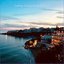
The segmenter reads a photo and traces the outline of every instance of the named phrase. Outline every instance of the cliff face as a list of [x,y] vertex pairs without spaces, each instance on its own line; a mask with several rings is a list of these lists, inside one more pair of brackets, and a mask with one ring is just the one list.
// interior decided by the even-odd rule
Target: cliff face
[[[63,63],[64,56],[63,58],[64,53],[63,52],[64,40],[62,42],[61,40],[63,39],[59,39],[57,35],[57,37],[55,36],[54,35],[53,39],[57,42],[52,43],[52,40],[51,42],[50,41],[49,39],[50,37],[47,38],[47,37],[44,37],[44,38],[40,40],[36,39],[30,40],[25,43],[26,49],[28,49],[32,52],[34,57],[35,57],[35,60],[37,64],[40,63],[48,63],[46,64],[51,63]],[[33,45],[36,41],[37,45],[36,43],[35,48]],[[45,41],[44,41],[40,41],[44,39],[45,38]],[[48,41],[47,43],[46,41],[47,41],[48,38]],[[60,40],[59,42],[57,41]],[[49,41],[50,43],[49,43],[48,43]],[[48,36],[48,35],[47,34],[47,36]],[[61,38],[62,38],[62,37],[61,36]],[[51,39],[52,39],[52,38],[51,38]]]

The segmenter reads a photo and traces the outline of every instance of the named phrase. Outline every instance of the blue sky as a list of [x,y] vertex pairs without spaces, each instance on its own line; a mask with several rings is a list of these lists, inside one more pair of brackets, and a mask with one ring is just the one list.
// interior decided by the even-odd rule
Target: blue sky
[[[63,20],[63,15],[64,13],[63,8],[63,4],[64,0],[0,0],[0,25],[1,23],[0,28],[5,28],[3,27],[8,28],[8,27],[11,28],[18,28],[21,27],[19,28],[23,27],[21,28],[26,27],[28,28],[29,27],[46,27],[47,25],[47,27],[52,25],[52,23],[54,27],[54,24],[58,24],[63,26],[64,21]],[[53,23],[53,19],[55,19],[54,21]],[[41,26],[40,24],[41,22],[42,24]],[[45,22],[46,25],[44,25]],[[36,23],[35,25],[33,24]],[[51,20],[50,18],[51,16]],[[39,26],[38,24],[39,23]]]

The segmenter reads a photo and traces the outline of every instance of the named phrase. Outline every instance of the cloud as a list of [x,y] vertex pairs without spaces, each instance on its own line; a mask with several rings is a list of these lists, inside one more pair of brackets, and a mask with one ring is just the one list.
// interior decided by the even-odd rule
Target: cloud
[[54,24],[44,23],[39,23],[41,22],[38,23],[34,22],[30,22],[30,24],[39,25],[49,25],[52,26],[50,25],[56,26]]
[[46,7],[41,4],[38,4],[34,5],[36,4],[31,5],[27,4],[28,5],[22,4],[16,4],[15,7],[22,8],[37,8],[41,10],[48,11],[54,11],[61,12],[62,8],[63,9],[63,4],[61,9],[58,10],[58,9],[46,8],[44,8]]
[[0,21],[5,20],[18,20],[18,18],[11,16],[0,16]]
[[46,23],[53,24],[62,23],[63,21],[64,20],[60,18],[59,20],[57,17],[58,16],[63,16],[58,14],[59,13],[54,12],[50,11],[52,12],[42,13],[34,15],[29,15],[22,17],[20,17],[22,21],[29,22],[37,22]]
[[54,12],[59,11],[60,13],[61,10],[54,9],[50,8],[41,8],[41,10],[50,11],[56,11]]
[[18,25],[13,23],[9,24],[10,23],[6,24],[8,23],[4,24],[6,23],[0,25],[0,30],[18,30],[25,29],[29,29],[29,26],[23,25]]
[[20,28],[28,27],[30,26],[23,25],[11,24],[5,24],[6,27],[14,27],[19,28],[22,27]]
[[37,27],[35,28],[40,27],[46,27],[44,28],[49,27],[53,27],[57,26],[55,25],[64,26],[64,23],[60,23],[54,24],[45,23],[35,22],[25,22],[27,23],[21,22],[19,23],[22,24],[24,23],[26,26],[28,25],[30,27]]
[[64,11],[60,11],[56,13],[63,14],[64,14]]
[[[55,11],[55,12],[62,12],[63,9],[63,2],[59,4],[61,6],[57,6],[57,7],[51,8],[51,6],[49,6],[49,3],[48,6],[47,5],[45,5],[45,3],[42,4],[16,4],[15,7],[17,7],[17,8],[27,8],[27,9],[30,9],[30,8],[35,8],[40,10],[43,10],[43,11]],[[56,6],[54,5],[54,6]],[[45,6],[44,5],[45,5]],[[49,7],[48,6],[49,6]]]
[[64,20],[64,16],[58,16],[56,17],[61,19],[62,17]]
[[30,28],[35,27],[52,27],[56,26],[57,23],[59,26],[64,26],[63,14],[56,13],[55,11],[49,11],[45,13],[42,12],[42,13],[30,15],[18,16],[7,17],[6,15],[6,17],[4,16],[0,23],[0,28],[4,28],[2,29],[7,28],[8,29],[9,28],[10,29],[15,28],[16,29],[21,28],[19,29],[24,28],[22,29],[27,28],[28,28],[32,27]]

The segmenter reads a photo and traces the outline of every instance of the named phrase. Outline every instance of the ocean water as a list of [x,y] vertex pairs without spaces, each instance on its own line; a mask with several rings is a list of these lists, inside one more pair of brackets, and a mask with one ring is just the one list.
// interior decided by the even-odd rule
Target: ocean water
[[8,64],[6,63],[11,64],[13,63],[14,64],[18,63],[16,64],[35,64],[35,61],[33,55],[30,50],[25,49],[24,46],[25,42],[31,38],[21,38],[15,37],[4,35],[0,35],[0,63],[4,63]]

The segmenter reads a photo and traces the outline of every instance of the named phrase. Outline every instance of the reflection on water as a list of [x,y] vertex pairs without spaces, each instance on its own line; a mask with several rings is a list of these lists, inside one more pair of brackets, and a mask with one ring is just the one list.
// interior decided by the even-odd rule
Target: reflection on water
[[18,38],[5,35],[0,35],[0,60],[1,58],[0,63],[16,63],[25,64],[23,63],[30,64],[35,64],[34,59],[32,53],[28,50],[24,49],[24,44],[28,39],[29,41],[29,38],[23,39],[25,38]]

